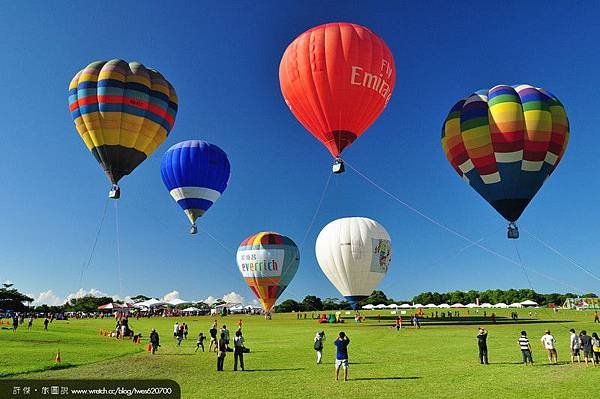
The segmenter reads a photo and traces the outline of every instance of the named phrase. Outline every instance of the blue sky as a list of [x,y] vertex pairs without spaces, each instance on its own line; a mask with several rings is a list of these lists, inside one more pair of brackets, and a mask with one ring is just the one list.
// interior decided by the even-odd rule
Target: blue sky
[[[161,296],[176,289],[184,299],[199,299],[235,291],[250,301],[253,296],[238,273],[234,255],[204,233],[190,237],[185,216],[162,185],[159,170],[161,156],[172,144],[189,139],[203,139],[218,145],[229,154],[233,174],[227,191],[200,222],[200,227],[233,252],[241,240],[258,231],[273,230],[302,241],[330,171],[330,153],[298,123],[285,105],[279,88],[278,65],[285,48],[298,35],[313,26],[332,21],[350,21],[367,26],[384,39],[395,56],[397,84],[388,107],[375,124],[343,154],[345,159],[362,173],[430,217],[510,259],[517,259],[515,244],[505,239],[505,221],[451,169],[439,145],[441,123],[454,102],[474,91],[500,84],[527,83],[550,90],[563,101],[570,119],[572,136],[564,160],[521,217],[519,225],[590,271],[600,275],[597,233],[600,229],[597,134],[600,117],[598,96],[600,57],[598,50],[600,4],[589,2],[486,2],[311,2],[307,1],[217,2],[146,2],[143,8],[133,2],[102,1],[73,7],[73,3],[17,2],[4,4],[0,10],[0,102],[3,193],[0,197],[0,280],[12,280],[20,290],[37,295],[50,289],[55,297],[93,288],[111,294]],[[321,209],[303,246],[299,271],[283,297],[302,298],[308,293],[326,297],[339,295],[318,268],[313,247],[319,230],[334,218],[365,215],[382,223],[392,236],[394,260],[380,288],[396,299],[409,298],[422,291],[530,287],[522,268],[477,248],[399,205],[351,170],[332,179]],[[123,178],[119,208],[122,290],[119,286],[113,202],[109,207],[92,262],[79,279],[95,237],[109,185],[100,168],[77,135],[68,110],[67,87],[74,73],[92,61],[113,58],[136,60],[161,71],[176,88],[180,104],[175,126],[166,142],[130,176]],[[537,291],[598,291],[598,282],[524,233],[517,246],[527,267],[543,272],[549,279],[530,272],[531,284]]]

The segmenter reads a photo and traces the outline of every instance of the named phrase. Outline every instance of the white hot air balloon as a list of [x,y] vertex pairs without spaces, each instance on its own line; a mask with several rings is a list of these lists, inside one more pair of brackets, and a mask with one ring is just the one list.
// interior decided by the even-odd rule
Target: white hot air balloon
[[387,272],[392,253],[390,236],[382,225],[375,221],[364,217],[349,217],[333,221],[324,227],[317,238],[315,250],[318,262],[325,275],[355,310],[359,301],[369,296]]

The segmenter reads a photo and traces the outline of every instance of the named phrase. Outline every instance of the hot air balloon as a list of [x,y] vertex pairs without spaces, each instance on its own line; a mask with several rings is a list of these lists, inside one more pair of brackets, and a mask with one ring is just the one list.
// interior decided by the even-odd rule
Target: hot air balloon
[[366,27],[350,23],[329,23],[310,29],[299,36],[288,46],[281,60],[279,72],[280,85],[284,99],[299,122],[322,143],[336,159],[334,166],[334,173],[341,173],[344,169],[340,155],[344,149],[350,145],[376,120],[389,102],[395,83],[395,66],[393,56],[385,42]]
[[113,185],[109,196],[116,199],[120,197],[119,180],[130,173],[153,152],[167,137],[174,124],[177,110],[177,98],[174,88],[159,72],[149,69],[137,62],[128,63],[122,60],[115,60],[93,62],[76,74],[69,85],[69,107],[78,132],[86,145],[103,169]]
[[452,167],[493,207],[509,222],[507,238],[518,238],[518,230],[515,223],[545,181],[558,165],[565,151],[569,137],[569,124],[565,109],[557,97],[543,89],[527,85],[510,86],[499,85],[487,90],[479,91],[457,102],[450,111],[442,129],[442,147]]
[[260,232],[249,237],[242,241],[237,251],[237,263],[240,271],[246,282],[261,303],[265,311],[270,312],[277,299],[291,282],[298,268],[300,257],[298,247],[289,237],[273,232]]
[[230,175],[230,165],[226,153],[216,145],[197,140],[189,140],[174,145],[164,154],[161,164],[161,174],[163,182],[171,195],[184,211],[192,225],[189,233],[193,234],[197,233],[196,220],[207,211],[226,189]]
[[377,286],[388,270],[392,255],[391,242],[389,235],[383,226],[373,220],[362,217],[350,217],[334,220],[324,227],[317,237],[315,249],[318,262],[323,272],[330,281],[351,305],[353,309],[357,308],[358,302],[368,297]]

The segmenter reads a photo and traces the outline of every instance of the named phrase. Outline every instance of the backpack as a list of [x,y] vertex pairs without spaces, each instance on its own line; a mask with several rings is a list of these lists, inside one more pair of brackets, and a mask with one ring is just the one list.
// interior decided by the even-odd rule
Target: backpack
[[323,345],[321,339],[319,339],[314,342],[314,349],[317,351],[321,351],[323,347]]

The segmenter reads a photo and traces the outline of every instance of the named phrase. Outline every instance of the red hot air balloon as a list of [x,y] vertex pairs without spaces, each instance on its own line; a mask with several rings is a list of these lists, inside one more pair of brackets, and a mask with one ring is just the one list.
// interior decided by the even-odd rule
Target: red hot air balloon
[[336,159],[339,173],[343,171],[343,164],[339,158],[342,151],[351,144],[374,122],[384,109],[389,101],[395,84],[395,66],[392,54],[384,41],[367,28],[351,23],[330,23],[310,29],[299,36],[288,46],[281,60],[279,72],[281,90],[286,102],[295,116],[330,152]]

